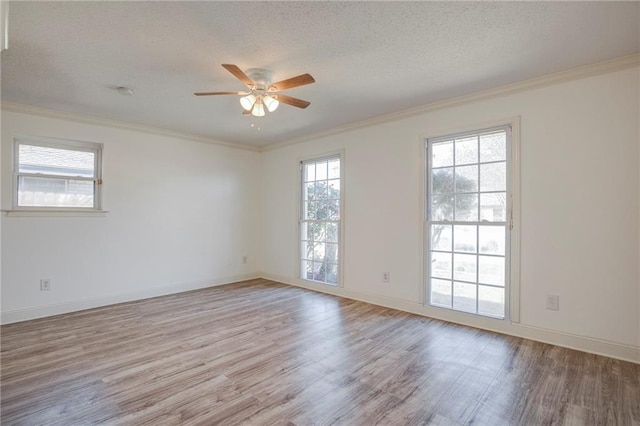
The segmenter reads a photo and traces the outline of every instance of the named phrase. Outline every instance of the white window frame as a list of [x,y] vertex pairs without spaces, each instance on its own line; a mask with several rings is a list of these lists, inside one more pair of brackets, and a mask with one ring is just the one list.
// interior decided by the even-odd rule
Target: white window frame
[[[102,209],[102,160],[103,144],[101,143],[32,136],[15,136],[13,147],[13,161],[12,212],[41,212],[45,213],[66,212],[96,212],[105,213]],[[22,206],[18,205],[19,179],[23,176],[44,178],[69,179],[94,182],[94,207],[66,207],[44,206]],[[95,177],[83,177],[68,175],[50,175],[39,173],[35,173],[19,172],[19,145],[26,145],[95,153],[94,156]]]
[[[481,322],[485,320],[516,323],[520,322],[520,168],[520,117],[511,118],[455,129],[451,129],[431,134],[422,136],[420,146],[423,161],[421,185],[422,211],[420,220],[423,226],[423,253],[422,257],[423,271],[423,306],[429,311],[445,313],[444,317],[452,319],[475,318]],[[429,141],[445,138],[460,137],[466,134],[476,134],[505,127],[510,129],[510,141],[507,154],[507,190],[510,194],[507,207],[507,232],[509,236],[505,250],[505,267],[506,271],[505,294],[505,318],[498,318],[441,307],[430,304],[430,240],[430,218],[429,205],[431,159],[429,155]]]
[[[344,286],[344,238],[345,206],[344,202],[345,196],[345,158],[344,151],[340,150],[316,155],[303,157],[298,159],[297,176],[297,208],[298,212],[297,216],[296,249],[296,275],[299,280],[304,283],[316,284],[324,286],[340,288]],[[318,161],[328,160],[332,159],[340,159],[340,217],[338,227],[338,264],[337,284],[328,283],[320,281],[310,280],[305,277],[303,272],[301,259],[302,239],[302,228],[304,208],[303,204],[305,201],[303,195],[304,169],[303,171],[304,163]]]

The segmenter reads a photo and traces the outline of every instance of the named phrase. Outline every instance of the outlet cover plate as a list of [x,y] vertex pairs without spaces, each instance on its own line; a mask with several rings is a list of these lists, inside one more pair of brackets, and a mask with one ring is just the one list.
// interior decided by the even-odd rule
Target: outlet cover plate
[[547,295],[546,298],[546,309],[553,310],[559,310],[559,296],[557,295]]
[[50,291],[51,289],[51,280],[49,279],[41,279],[40,282],[40,290],[43,291]]

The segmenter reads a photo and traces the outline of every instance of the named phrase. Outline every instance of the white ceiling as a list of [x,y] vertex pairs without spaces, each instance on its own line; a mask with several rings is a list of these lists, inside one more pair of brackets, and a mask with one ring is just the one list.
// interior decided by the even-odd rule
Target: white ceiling
[[[429,103],[596,62],[639,52],[640,3],[634,2],[236,2],[10,2],[9,49],[1,54],[2,100],[130,122],[232,142],[258,146],[281,142]],[[282,104],[277,111],[260,119],[242,115],[237,96],[195,97],[193,91],[241,90],[245,87],[221,66],[222,62],[234,64],[245,70],[257,66],[273,70],[275,81],[308,72],[316,78],[316,84],[292,89],[286,93],[312,102],[305,111]],[[135,96],[120,96],[112,87],[121,85],[134,88]]]

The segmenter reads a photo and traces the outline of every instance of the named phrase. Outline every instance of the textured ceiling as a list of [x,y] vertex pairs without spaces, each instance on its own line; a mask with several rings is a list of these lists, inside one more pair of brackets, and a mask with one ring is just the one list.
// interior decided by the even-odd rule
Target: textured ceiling
[[[640,3],[634,2],[174,2],[10,2],[9,49],[1,53],[2,100],[119,120],[256,146],[286,141],[359,121],[445,99],[638,52]],[[243,85],[219,65],[224,63],[236,64],[243,69],[258,67],[271,69],[276,80],[310,72],[318,83],[289,90],[287,94],[312,102],[306,111],[284,105],[262,119],[242,115],[237,96],[195,97],[193,91],[243,90]],[[121,96],[112,88],[120,85],[134,88],[135,96]]]

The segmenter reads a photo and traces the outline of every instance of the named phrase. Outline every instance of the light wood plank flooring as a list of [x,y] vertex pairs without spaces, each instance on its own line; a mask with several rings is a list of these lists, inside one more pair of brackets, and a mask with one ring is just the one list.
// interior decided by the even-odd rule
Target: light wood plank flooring
[[413,425],[422,424],[447,425],[469,424],[492,425],[640,425],[640,366],[558,347],[461,326],[262,280],[251,281],[9,325],[1,327],[1,425],[74,425],[97,424],[138,425],[272,425]]

